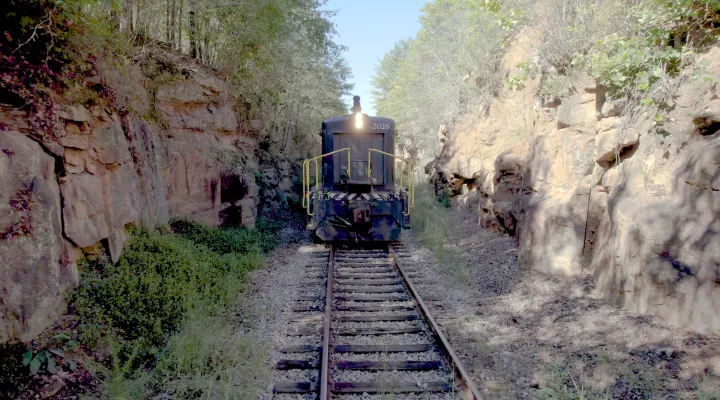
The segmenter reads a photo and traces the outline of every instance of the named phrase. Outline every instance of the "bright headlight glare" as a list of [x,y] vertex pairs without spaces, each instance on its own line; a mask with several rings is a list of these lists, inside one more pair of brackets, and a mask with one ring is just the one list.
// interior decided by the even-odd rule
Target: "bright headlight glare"
[[361,113],[357,113],[355,116],[355,126],[357,129],[361,129],[363,126],[363,120],[362,115]]

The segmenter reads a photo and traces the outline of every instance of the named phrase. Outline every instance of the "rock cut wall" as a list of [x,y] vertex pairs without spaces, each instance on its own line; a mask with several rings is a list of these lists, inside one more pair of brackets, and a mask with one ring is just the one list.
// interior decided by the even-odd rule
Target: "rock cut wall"
[[0,342],[13,338],[30,339],[52,323],[65,309],[65,293],[79,281],[76,262],[83,248],[105,248],[114,263],[120,258],[128,226],[139,224],[150,226],[167,223],[172,216],[191,218],[210,225],[218,225],[227,214],[238,215],[243,226],[254,226],[258,196],[255,172],[259,169],[255,157],[258,135],[240,124],[235,114],[236,94],[229,84],[195,63],[187,60],[177,67],[183,72],[169,81],[159,84],[146,77],[137,66],[131,66],[127,77],[109,69],[101,78],[116,91],[115,99],[100,99],[91,107],[58,99],[55,106],[52,133],[38,132],[31,127],[26,113],[4,106],[0,110]]
[[[528,268],[570,275],[593,274],[598,293],[633,311],[658,315],[673,323],[706,333],[720,331],[720,126],[720,100],[717,86],[720,81],[720,48],[715,47],[698,59],[710,63],[705,72],[712,80],[693,78],[692,72],[679,78],[677,95],[666,112],[664,125],[655,123],[653,109],[626,110],[624,104],[609,98],[605,90],[588,77],[577,78],[574,93],[558,102],[541,102],[538,93],[541,78],[529,79],[521,91],[507,91],[493,101],[487,115],[468,119],[453,130],[439,157],[426,169],[438,186],[453,193],[455,207],[476,211],[481,226],[519,237],[521,263]],[[529,59],[535,40],[529,31],[522,31],[504,58],[505,72],[520,74],[515,65]]]

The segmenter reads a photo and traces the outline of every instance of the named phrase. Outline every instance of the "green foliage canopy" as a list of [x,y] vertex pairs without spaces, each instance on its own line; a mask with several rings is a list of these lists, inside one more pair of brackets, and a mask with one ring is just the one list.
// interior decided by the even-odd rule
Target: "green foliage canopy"
[[437,150],[436,132],[441,125],[451,123],[458,115],[487,103],[502,82],[499,65],[504,41],[514,25],[511,15],[515,15],[515,10],[497,2],[462,0],[436,0],[425,5],[421,19],[422,28],[416,37],[399,43],[383,57],[378,66],[372,83],[374,87],[373,95],[378,113],[395,119],[401,135],[400,144],[407,153],[416,158],[431,158]]

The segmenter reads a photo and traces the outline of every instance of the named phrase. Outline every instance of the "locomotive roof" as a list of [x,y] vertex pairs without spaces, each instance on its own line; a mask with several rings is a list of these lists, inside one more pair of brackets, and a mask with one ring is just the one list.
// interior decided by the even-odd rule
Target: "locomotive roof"
[[[348,121],[354,114],[350,114],[346,115],[337,117],[332,117],[324,120],[323,122],[327,123],[342,122]],[[367,117],[368,118],[373,120],[377,122],[387,122],[392,123],[395,121],[391,119],[384,117],[366,115]]]
[[[333,117],[323,120],[323,125],[332,130],[344,130],[350,122],[351,118],[354,114],[343,115],[345,116]],[[383,117],[374,116],[366,115],[367,119],[375,123],[386,123],[390,125],[392,130],[394,128],[394,120],[389,118]]]

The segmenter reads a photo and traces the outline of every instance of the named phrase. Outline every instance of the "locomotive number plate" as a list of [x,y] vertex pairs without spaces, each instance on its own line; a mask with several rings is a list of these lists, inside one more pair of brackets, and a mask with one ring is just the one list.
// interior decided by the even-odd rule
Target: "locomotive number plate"
[[386,129],[390,129],[390,124],[388,123],[373,123],[373,129],[379,129],[383,130]]

